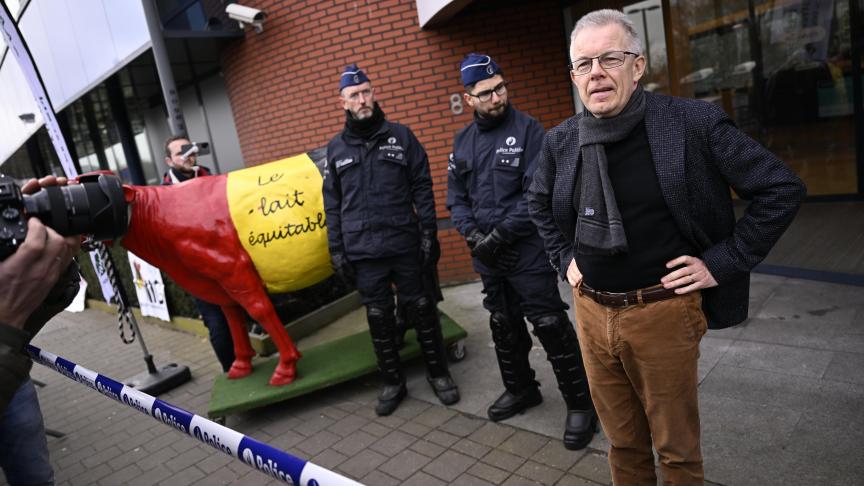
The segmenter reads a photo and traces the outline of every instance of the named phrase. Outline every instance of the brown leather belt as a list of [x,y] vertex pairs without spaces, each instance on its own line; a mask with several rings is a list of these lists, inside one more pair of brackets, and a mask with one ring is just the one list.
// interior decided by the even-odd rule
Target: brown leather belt
[[587,296],[599,304],[608,307],[625,307],[630,305],[645,304],[669,299],[678,296],[673,289],[666,289],[661,286],[654,287],[621,293],[607,292],[595,290],[583,284],[579,288],[580,293]]

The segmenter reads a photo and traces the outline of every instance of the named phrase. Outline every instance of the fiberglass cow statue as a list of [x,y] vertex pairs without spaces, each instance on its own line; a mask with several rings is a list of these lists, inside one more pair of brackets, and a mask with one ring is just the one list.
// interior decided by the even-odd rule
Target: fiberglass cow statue
[[130,211],[129,230],[120,242],[124,247],[165,272],[181,286],[196,297],[220,306],[228,321],[235,348],[235,359],[228,373],[229,379],[241,378],[252,373],[251,359],[254,354],[245,325],[244,310],[264,327],[273,340],[280,354],[278,363],[270,380],[271,385],[291,384],[296,375],[296,362],[301,356],[276,313],[268,294],[295,291],[319,282],[332,274],[328,249],[321,187],[325,158],[323,149],[297,156],[220,175],[198,178],[170,186],[122,186]]

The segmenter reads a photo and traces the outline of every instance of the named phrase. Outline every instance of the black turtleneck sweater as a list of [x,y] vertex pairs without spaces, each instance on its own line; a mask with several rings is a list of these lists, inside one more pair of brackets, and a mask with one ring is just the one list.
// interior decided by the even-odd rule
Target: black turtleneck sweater
[[[682,235],[664,200],[655,170],[644,121],[636,126],[631,134],[622,141],[605,145],[610,180],[614,190],[616,202],[621,214],[629,251],[624,254],[611,256],[574,254],[585,284],[597,290],[616,292],[623,292],[658,285],[661,278],[672,270],[665,267],[666,262],[682,255],[694,255],[695,251]],[[573,205],[578,211],[579,203],[577,195]]]

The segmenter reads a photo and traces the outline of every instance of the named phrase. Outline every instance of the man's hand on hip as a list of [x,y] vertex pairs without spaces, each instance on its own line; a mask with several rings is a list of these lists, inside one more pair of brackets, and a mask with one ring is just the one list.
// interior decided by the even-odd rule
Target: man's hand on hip
[[566,276],[569,283],[573,288],[575,288],[582,284],[583,276],[576,263],[575,259],[572,259],[567,269]]
[[670,289],[674,288],[676,293],[680,295],[704,288],[716,287],[718,284],[702,260],[696,257],[684,255],[667,262],[666,267],[670,269],[672,268],[679,267],[662,278],[661,282],[665,288]]

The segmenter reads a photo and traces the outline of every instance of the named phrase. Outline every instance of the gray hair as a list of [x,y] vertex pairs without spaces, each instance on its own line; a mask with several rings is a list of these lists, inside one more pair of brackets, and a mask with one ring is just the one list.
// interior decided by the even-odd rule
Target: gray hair
[[627,44],[624,49],[637,54],[642,54],[642,48],[640,40],[633,23],[626,14],[621,11],[612,9],[602,9],[593,11],[583,16],[576,24],[570,36],[570,49],[569,54],[572,56],[573,45],[578,34],[586,28],[593,27],[602,27],[611,24],[618,24],[624,31]]

